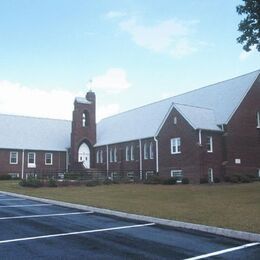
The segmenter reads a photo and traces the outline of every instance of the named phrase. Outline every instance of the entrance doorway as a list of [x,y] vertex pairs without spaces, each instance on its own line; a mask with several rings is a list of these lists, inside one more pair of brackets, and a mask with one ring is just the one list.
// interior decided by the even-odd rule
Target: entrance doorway
[[78,151],[78,162],[83,162],[83,166],[88,169],[90,168],[90,150],[87,144],[86,143],[82,143],[79,148]]

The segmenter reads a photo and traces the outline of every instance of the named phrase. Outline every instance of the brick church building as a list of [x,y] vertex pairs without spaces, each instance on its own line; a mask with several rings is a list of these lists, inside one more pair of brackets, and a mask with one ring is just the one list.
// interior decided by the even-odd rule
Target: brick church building
[[73,116],[72,121],[28,117],[0,114],[0,174],[8,174],[24,178],[27,174],[41,172],[57,172],[61,173],[71,171],[100,171],[112,178],[121,173],[130,178],[136,178],[143,180],[154,173],[162,177],[169,178],[170,176],[180,178],[187,177],[192,183],[198,183],[201,178],[206,178],[212,183],[216,177],[222,180],[225,175],[237,174],[253,174],[260,177],[260,70],[185,93],[106,118],[96,124],[96,97],[94,92],[89,91],[85,97],[75,97]]

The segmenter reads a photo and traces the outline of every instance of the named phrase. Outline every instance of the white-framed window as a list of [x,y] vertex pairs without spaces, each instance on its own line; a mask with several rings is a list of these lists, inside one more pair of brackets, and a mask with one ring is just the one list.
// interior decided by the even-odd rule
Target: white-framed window
[[135,146],[131,145],[130,150],[130,158],[132,162],[134,159],[134,147]]
[[258,178],[260,178],[260,169],[258,169]]
[[177,125],[177,119],[176,115],[173,119],[174,126],[175,125]]
[[109,153],[109,159],[110,157],[109,161],[112,162],[113,162],[113,149],[111,147]]
[[213,137],[211,136],[207,136],[206,139],[206,148],[208,153],[212,153],[213,151]]
[[53,154],[51,153],[45,153],[45,165],[52,165],[53,163]]
[[181,183],[182,182],[183,174],[182,170],[178,169],[174,170],[170,170],[172,171],[170,173],[171,177],[175,178],[177,183]]
[[260,114],[259,110],[256,114],[257,124],[257,128],[260,128]]
[[28,168],[35,168],[36,166],[36,153],[34,152],[29,152],[28,155]]
[[126,159],[126,161],[128,161],[130,160],[129,153],[129,146],[126,146],[125,154],[126,153],[125,155]]
[[150,155],[150,159],[154,159],[154,152],[153,148],[153,144],[151,141],[149,148]]
[[114,162],[117,162],[117,148],[114,148]]
[[10,164],[18,164],[18,152],[11,151],[10,154],[10,161],[9,159]]
[[181,153],[181,138],[179,137],[175,138],[172,138],[171,141],[171,154],[177,154]]
[[134,172],[127,172],[127,179],[131,181],[134,181]]
[[100,150],[99,161],[101,163],[103,163],[103,150]]
[[96,163],[100,163],[100,159],[99,154],[100,156],[100,152],[99,149],[96,153]]
[[149,157],[149,148],[147,143],[145,143],[144,146],[144,159],[148,159]]

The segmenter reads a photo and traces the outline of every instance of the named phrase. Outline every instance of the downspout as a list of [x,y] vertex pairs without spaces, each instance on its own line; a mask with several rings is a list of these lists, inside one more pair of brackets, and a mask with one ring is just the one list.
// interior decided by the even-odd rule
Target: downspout
[[68,150],[66,150],[66,172],[68,172],[68,163],[69,159]]
[[139,157],[140,161],[140,180],[142,180],[142,170],[143,172],[142,165],[142,146],[141,139],[139,139],[139,151],[140,159]]
[[158,175],[159,171],[159,161],[158,146],[158,138],[157,140],[156,136],[154,136],[154,140],[156,144],[156,172]]
[[107,167],[107,176],[108,178],[109,167],[109,163],[108,158],[109,160],[108,151],[108,145],[106,145],[106,149],[107,147],[106,151],[106,155]]
[[23,180],[24,177],[24,148],[22,151],[22,169],[21,176]]

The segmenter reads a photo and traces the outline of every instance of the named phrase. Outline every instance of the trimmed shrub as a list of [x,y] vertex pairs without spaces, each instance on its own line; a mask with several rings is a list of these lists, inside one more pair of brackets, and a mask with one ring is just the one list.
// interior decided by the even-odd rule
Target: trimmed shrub
[[240,178],[240,182],[244,183],[248,183],[253,182],[253,181],[254,180],[249,177],[245,175],[241,175]]
[[48,185],[47,183],[48,187],[57,187],[58,185],[57,186],[57,181],[54,179],[52,178],[48,180]]
[[12,176],[10,175],[0,175],[0,180],[11,180],[12,178]]
[[240,181],[240,180],[239,176],[235,175],[231,175],[229,178],[229,182],[234,183],[239,183]]
[[158,176],[152,176],[150,177],[142,183],[146,184],[161,184],[162,183],[162,179]]
[[100,185],[100,182],[97,180],[89,180],[91,181],[87,181],[85,185],[88,187],[92,187]]
[[220,183],[220,179],[218,177],[214,177],[214,183]]
[[200,177],[200,184],[203,184],[208,183],[208,179],[206,177],[202,177],[201,179]]
[[182,184],[189,184],[189,179],[186,177],[185,176],[182,180]]
[[19,182],[19,185],[26,187],[31,187],[35,188],[42,187],[43,185],[42,181],[41,181],[38,179],[33,177],[29,177],[26,181],[26,179],[24,179]]
[[162,184],[165,185],[172,185],[176,184],[177,181],[176,178],[172,177],[167,179],[166,179],[162,181]]
[[104,186],[105,185],[109,185],[114,183],[113,182],[111,179],[107,178],[103,181]]

